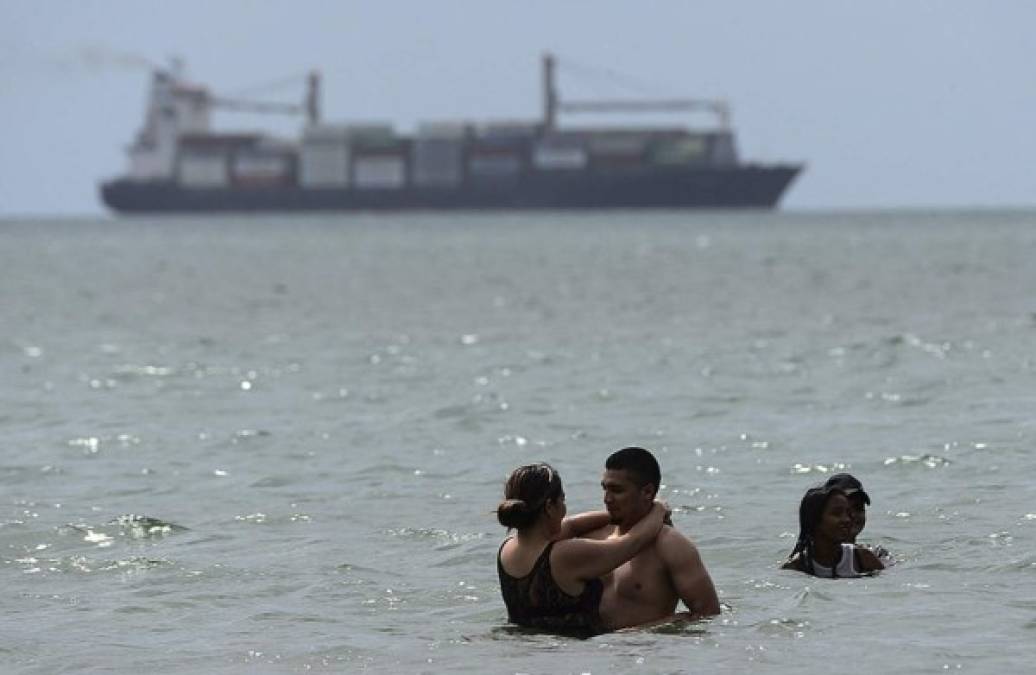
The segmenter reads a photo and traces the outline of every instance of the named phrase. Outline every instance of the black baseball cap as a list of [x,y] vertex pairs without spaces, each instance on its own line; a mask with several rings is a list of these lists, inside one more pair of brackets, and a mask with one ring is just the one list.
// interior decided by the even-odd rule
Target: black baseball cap
[[828,478],[824,485],[824,489],[836,489],[844,493],[848,496],[859,494],[863,499],[865,504],[870,505],[871,501],[868,494],[864,490],[861,482],[850,474],[846,473],[833,474]]

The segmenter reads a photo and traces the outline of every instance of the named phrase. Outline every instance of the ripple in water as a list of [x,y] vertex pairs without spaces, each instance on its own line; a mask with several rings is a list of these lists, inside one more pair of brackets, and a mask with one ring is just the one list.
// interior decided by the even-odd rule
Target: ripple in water
[[920,455],[902,455],[898,457],[890,457],[885,459],[883,463],[886,466],[902,466],[928,468],[938,468],[950,465],[950,460],[939,456],[925,453]]
[[90,557],[81,555],[69,555],[57,557],[45,557],[27,556],[13,560],[22,567],[25,574],[35,574],[52,573],[65,574],[74,573],[89,574],[101,572],[131,572],[149,570],[154,568],[172,566],[172,562],[163,558],[152,558],[141,556],[133,556],[123,559],[94,559]]
[[119,538],[135,540],[142,540],[159,539],[171,534],[188,530],[188,528],[156,518],[142,515],[126,514],[118,517],[101,526],[92,526],[85,524],[68,524],[65,528],[83,535],[83,541],[103,547],[109,546]]
[[385,531],[387,534],[406,539],[432,539],[448,545],[455,545],[470,541],[480,540],[485,538],[485,533],[457,533],[442,529],[432,528],[417,528],[403,527],[405,528],[390,529]]
[[810,622],[803,620],[798,620],[785,617],[776,618],[770,619],[757,625],[756,630],[761,633],[767,635],[792,637],[793,638],[801,638],[805,636],[806,631],[810,626]]
[[797,463],[792,466],[790,470],[790,474],[806,474],[815,473],[822,474],[844,472],[850,469],[850,465],[836,462],[831,464],[805,464]]

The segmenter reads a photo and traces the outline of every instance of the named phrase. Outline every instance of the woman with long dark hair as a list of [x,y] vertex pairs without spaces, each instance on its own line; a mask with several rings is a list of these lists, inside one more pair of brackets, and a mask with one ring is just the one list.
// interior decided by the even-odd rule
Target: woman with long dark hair
[[599,608],[603,591],[602,577],[635,556],[642,548],[653,542],[661,528],[667,509],[658,501],[650,513],[624,535],[606,540],[579,539],[578,536],[606,525],[611,519],[606,511],[585,513],[566,518],[565,494],[559,474],[548,463],[517,467],[506,480],[503,500],[497,510],[498,522],[516,533],[506,538],[498,552],[497,565],[502,594],[511,623],[564,633],[588,636],[607,630],[600,617]]
[[884,565],[870,550],[853,543],[853,522],[851,506],[848,498],[842,490],[829,487],[815,487],[808,490],[800,502],[799,515],[800,530],[796,545],[786,561],[782,564],[782,568],[800,571],[815,576],[829,578],[857,577],[884,569]]

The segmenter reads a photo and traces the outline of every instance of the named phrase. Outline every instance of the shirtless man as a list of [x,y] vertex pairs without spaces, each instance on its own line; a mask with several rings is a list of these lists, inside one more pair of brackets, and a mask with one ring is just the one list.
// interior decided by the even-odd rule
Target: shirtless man
[[[670,525],[664,525],[653,543],[604,578],[605,587],[600,609],[605,624],[612,629],[662,622],[669,619],[694,619],[719,614],[720,608],[714,585],[693,543]],[[605,506],[611,518],[611,524],[592,533],[588,537],[603,539],[622,535],[651,511],[661,479],[659,465],[650,452],[641,448],[625,448],[611,455],[606,462],[602,483]],[[689,611],[674,615],[680,599]]]

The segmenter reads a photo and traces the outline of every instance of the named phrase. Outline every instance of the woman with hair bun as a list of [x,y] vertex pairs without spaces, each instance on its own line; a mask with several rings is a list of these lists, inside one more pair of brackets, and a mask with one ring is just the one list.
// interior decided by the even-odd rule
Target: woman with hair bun
[[498,552],[497,565],[502,595],[507,608],[509,621],[515,624],[586,637],[608,630],[598,613],[604,586],[600,578],[632,558],[657,536],[667,512],[664,504],[656,502],[653,510],[626,534],[605,540],[580,539],[576,537],[607,525],[611,518],[606,511],[584,513],[566,518],[565,494],[559,474],[548,463],[520,466],[510,474],[505,484],[504,497],[497,510],[499,523],[516,533],[506,538]]

